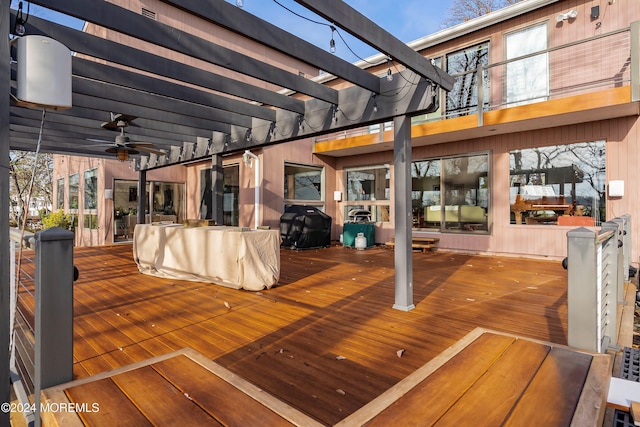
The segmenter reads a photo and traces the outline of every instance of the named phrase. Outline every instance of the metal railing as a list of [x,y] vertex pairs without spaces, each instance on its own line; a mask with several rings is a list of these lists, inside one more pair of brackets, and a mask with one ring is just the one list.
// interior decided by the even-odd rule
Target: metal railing
[[[634,81],[640,73],[637,54],[633,51],[634,39],[638,37],[638,22],[633,22],[631,26],[518,57],[481,66],[452,76],[459,82],[451,93],[441,91],[439,112],[413,118],[414,124],[445,120],[468,115],[478,114],[478,123],[481,127],[483,120],[482,113],[526,104],[541,102],[623,86],[630,86],[634,87],[640,83]],[[339,139],[379,132],[381,127],[371,126],[325,135],[316,139],[316,142]],[[536,62],[543,63],[541,75],[522,74],[524,69],[532,69],[528,65]],[[447,96],[460,98],[460,90],[469,96],[461,97],[465,102],[447,102]],[[392,123],[386,123],[384,129],[388,130],[392,129]],[[537,82],[535,87],[526,86],[535,81]]]
[[608,348],[617,346],[619,322],[617,320],[617,306],[624,298],[625,269],[628,275],[629,264],[625,262],[625,250],[631,249],[631,242],[623,237],[630,236],[630,218],[628,215],[602,224],[601,229],[596,231],[582,227],[567,232],[568,307],[568,342],[569,346],[597,352],[605,352]]
[[[23,412],[27,424],[39,426],[41,422],[39,414],[41,390],[73,379],[73,283],[74,277],[73,254],[73,233],[59,228],[52,228],[23,238],[20,232],[12,230],[10,234],[11,256],[11,318],[12,330],[10,367],[12,380],[16,394],[21,403],[34,402],[35,412]],[[18,249],[25,241],[30,249],[23,251]],[[24,408],[32,408],[30,404]]]

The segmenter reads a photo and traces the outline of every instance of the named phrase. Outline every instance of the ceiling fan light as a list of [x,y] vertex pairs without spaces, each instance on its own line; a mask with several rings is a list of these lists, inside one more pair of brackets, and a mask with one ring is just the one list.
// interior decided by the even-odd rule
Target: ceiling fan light
[[139,151],[128,147],[122,146],[115,147],[111,147],[105,150],[105,152],[117,155],[116,156],[117,160],[122,161],[127,161],[131,155],[139,154]]

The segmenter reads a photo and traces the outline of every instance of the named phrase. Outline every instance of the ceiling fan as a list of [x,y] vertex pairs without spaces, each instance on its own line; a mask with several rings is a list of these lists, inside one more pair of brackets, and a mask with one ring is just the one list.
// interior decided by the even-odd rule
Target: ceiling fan
[[111,121],[102,123],[101,127],[105,129],[119,131],[119,135],[116,136],[114,142],[110,141],[95,139],[89,139],[90,141],[101,142],[111,146],[105,150],[108,153],[116,154],[117,159],[121,161],[127,161],[130,155],[140,154],[141,151],[162,156],[166,155],[165,151],[154,149],[152,143],[130,141],[129,137],[125,133],[124,128],[128,126],[136,117],[131,115],[119,114],[115,114],[111,113]]

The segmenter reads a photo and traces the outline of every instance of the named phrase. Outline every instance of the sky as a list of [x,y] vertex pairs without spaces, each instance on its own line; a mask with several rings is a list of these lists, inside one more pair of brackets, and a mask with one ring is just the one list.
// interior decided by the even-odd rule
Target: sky
[[[441,30],[452,0],[429,1],[419,0],[343,0],[349,5],[400,40],[406,43],[437,32]],[[322,48],[329,50],[329,44],[331,37],[331,31],[326,22],[292,0],[243,0],[243,9],[308,41]],[[346,46],[338,34],[333,37],[337,46],[335,54],[350,62],[355,62],[379,52],[352,37],[345,31],[338,28],[341,36],[348,42]],[[298,14],[315,21],[322,21],[325,25],[314,23],[295,14]],[[237,0],[225,0],[235,5]],[[352,54],[349,48],[357,54]]]
[[[406,43],[441,30],[452,0],[427,1],[423,0],[343,0],[348,4],[400,40]],[[328,23],[292,0],[242,0],[244,4],[242,9],[328,51],[332,33]],[[377,51],[349,35],[346,31],[337,27],[338,34],[333,35],[336,46],[336,55],[350,62],[354,62],[378,53]],[[82,28],[81,21],[62,16],[35,5],[30,5],[30,13],[75,28]],[[17,9],[19,0],[11,0],[11,7]],[[23,13],[26,14],[29,1],[23,2]],[[225,0],[235,5],[237,0]],[[317,21],[325,24],[314,23],[310,21]]]

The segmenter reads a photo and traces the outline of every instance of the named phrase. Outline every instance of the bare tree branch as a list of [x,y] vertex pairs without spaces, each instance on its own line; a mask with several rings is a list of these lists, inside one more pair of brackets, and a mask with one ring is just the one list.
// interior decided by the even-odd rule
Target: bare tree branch
[[499,9],[516,3],[522,0],[453,0],[448,12],[448,14],[443,23],[447,27],[462,23],[474,18],[482,16]]

